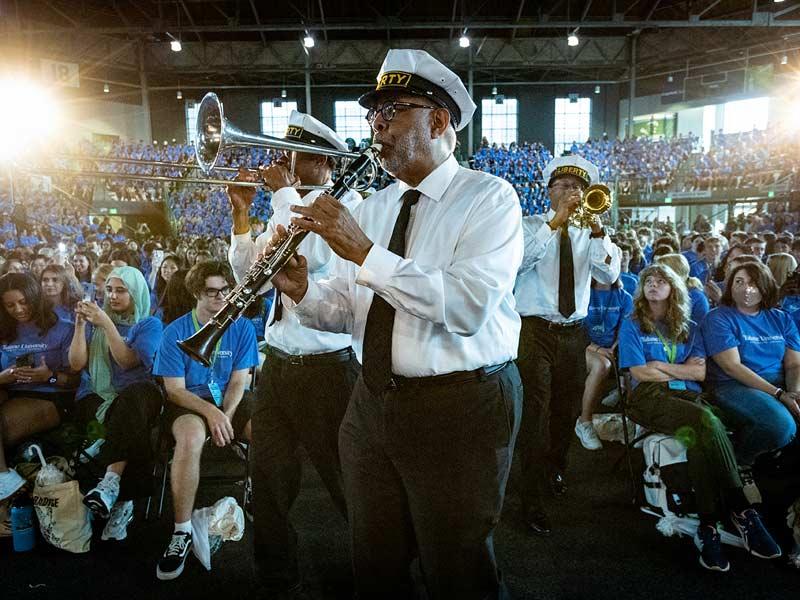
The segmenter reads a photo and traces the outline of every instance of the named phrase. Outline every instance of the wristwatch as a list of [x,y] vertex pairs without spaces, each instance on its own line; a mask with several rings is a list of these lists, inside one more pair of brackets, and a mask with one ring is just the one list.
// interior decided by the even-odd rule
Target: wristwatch
[[593,232],[590,233],[590,238],[594,239],[595,238],[604,238],[606,235],[605,229],[601,227],[601,228],[597,233]]
[[774,397],[778,400],[780,400],[785,390],[781,389],[782,388],[777,388],[776,392],[774,393]]
[[52,385],[56,385],[58,380],[56,371],[55,373],[54,371],[52,375],[48,380],[48,384]]

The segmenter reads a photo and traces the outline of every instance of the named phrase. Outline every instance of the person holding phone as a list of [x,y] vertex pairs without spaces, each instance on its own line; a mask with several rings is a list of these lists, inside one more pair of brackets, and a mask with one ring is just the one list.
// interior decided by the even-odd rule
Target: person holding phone
[[77,377],[69,368],[68,354],[69,344],[73,334],[73,324],[59,319],[44,295],[39,284],[31,275],[10,273],[0,277],[0,421],[3,425],[0,429],[0,501],[16,492],[26,482],[5,461],[5,449],[14,447],[35,434],[55,428],[73,408]]
[[[162,394],[150,375],[155,353],[161,341],[162,325],[158,319],[150,316],[149,289],[141,272],[132,267],[120,267],[111,271],[106,281],[105,302],[102,308],[90,300],[79,302],[76,308],[75,328],[69,351],[69,362],[74,371],[82,371],[81,384],[76,395],[83,415],[91,415],[104,424],[104,439],[97,460],[106,467],[106,473],[97,485],[87,493],[83,503],[99,518],[108,520],[102,539],[124,539],[133,508],[130,498],[136,495],[136,485],[130,485],[121,493],[120,485],[122,473],[149,474],[153,466],[148,432],[162,408]],[[147,478],[134,476],[130,480],[138,482]]]

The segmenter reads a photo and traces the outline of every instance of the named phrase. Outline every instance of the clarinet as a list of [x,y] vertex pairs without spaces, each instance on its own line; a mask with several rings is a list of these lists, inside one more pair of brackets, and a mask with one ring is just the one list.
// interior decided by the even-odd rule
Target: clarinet
[[[240,283],[225,298],[225,306],[195,333],[187,339],[177,342],[179,348],[193,359],[208,367],[210,366],[212,353],[217,343],[228,328],[259,296],[258,292],[266,284],[282,269],[295,254],[299,245],[309,232],[290,224],[285,236],[278,243],[272,251],[257,259]],[[362,153],[341,175],[328,193],[339,200],[346,192],[354,187],[362,173],[371,165],[376,163],[381,149],[380,144],[373,144]]]

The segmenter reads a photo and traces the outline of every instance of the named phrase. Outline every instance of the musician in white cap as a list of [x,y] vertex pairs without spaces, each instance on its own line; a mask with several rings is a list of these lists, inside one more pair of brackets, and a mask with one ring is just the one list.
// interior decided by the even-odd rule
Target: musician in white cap
[[[338,510],[346,518],[346,507],[338,449],[338,433],[359,369],[348,334],[317,331],[301,325],[292,307],[284,306],[279,295],[273,304],[266,331],[266,356],[259,380],[255,405],[252,414],[252,464],[255,567],[258,578],[268,592],[278,593],[301,586],[296,552],[297,536],[289,520],[289,513],[299,493],[302,461],[297,449],[302,445],[327,488]],[[261,178],[272,192],[273,213],[265,232],[252,241],[248,213],[255,192],[252,188],[230,187],[228,191],[233,209],[233,232],[229,258],[237,280],[241,280],[275,232],[277,224],[288,225],[291,218],[290,204],[310,205],[321,192],[297,190],[296,185],[330,185],[335,162],[328,155],[295,152],[294,173],[290,171],[290,158],[285,154],[260,171]],[[348,146],[334,131],[310,115],[292,111],[284,139],[346,151]],[[299,250],[307,259],[310,278],[319,279],[328,275],[335,254],[320,236],[312,235],[303,240]],[[362,201],[358,192],[350,191],[342,199],[342,204],[352,210]]]
[[524,386],[524,407],[519,447],[522,470],[522,498],[525,519],[532,531],[540,535],[550,535],[551,525],[543,506],[540,487],[548,483],[557,497],[566,491],[564,475],[569,444],[580,421],[576,422],[586,375],[585,351],[588,343],[582,323],[588,312],[591,278],[603,284],[614,284],[620,273],[620,256],[596,217],[588,229],[570,223],[570,218],[580,206],[585,188],[599,181],[597,167],[580,156],[562,156],[552,160],[544,170],[552,208],[545,214],[523,218],[525,250],[515,289],[516,307],[522,318],[518,363]]
[[363,368],[340,430],[339,443],[349,510],[356,591],[360,600],[412,597],[409,565],[417,556],[428,597],[470,599],[503,597],[503,585],[494,555],[493,532],[500,515],[521,413],[521,382],[514,362],[521,319],[514,309],[513,286],[523,252],[520,202],[511,184],[496,177],[460,167],[453,155],[457,134],[470,120],[476,107],[458,76],[422,50],[390,50],[378,75],[376,89],[362,96],[384,168],[398,180],[363,202],[353,214],[329,195],[320,195],[310,207],[291,207],[299,215],[292,222],[323,237],[340,258],[335,276],[320,282],[306,276],[305,258],[295,259],[273,281],[304,324],[318,329],[349,332]]

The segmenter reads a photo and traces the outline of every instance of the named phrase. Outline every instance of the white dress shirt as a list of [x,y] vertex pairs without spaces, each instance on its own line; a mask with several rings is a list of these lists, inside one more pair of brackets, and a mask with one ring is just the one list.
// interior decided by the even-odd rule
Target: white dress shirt
[[[380,295],[396,309],[392,343],[392,372],[405,377],[432,376],[498,364],[516,358],[521,320],[515,309],[513,286],[523,253],[520,204],[516,193],[510,183],[488,174],[460,167],[452,155],[415,188],[422,194],[413,208],[407,232],[406,259],[386,250],[402,204],[401,195],[411,187],[399,181],[372,195],[354,212],[359,224],[374,243],[362,266],[337,258],[332,278],[317,282],[310,280],[307,292],[295,311],[303,324],[319,329],[352,333],[353,349],[361,362],[365,325],[374,292]],[[287,306],[292,302],[284,295]]]
[[[233,235],[228,257],[237,281],[241,281],[257,256],[266,246],[275,233],[278,223],[287,228],[293,215],[289,208],[292,204],[308,206],[322,192],[315,190],[301,197],[295,188],[287,187],[276,191],[272,197],[273,216],[267,224],[265,231],[253,241],[249,233]],[[339,350],[350,346],[351,340],[348,334],[319,331],[302,326],[294,313],[293,308],[284,303],[282,318],[266,328],[265,338],[268,344],[290,355],[318,354]],[[310,279],[319,279],[327,277],[335,255],[326,242],[318,235],[311,233],[300,244],[298,252],[307,258]],[[339,200],[352,212],[363,199],[357,192],[350,190]],[[267,284],[259,292],[263,294],[269,291],[271,284]],[[275,307],[274,302],[267,323],[271,323]]]
[[566,319],[560,314],[558,300],[560,256],[560,230],[552,230],[548,223],[556,214],[551,210],[545,215],[536,215],[524,218],[522,223],[525,249],[514,292],[519,313],[523,316],[536,316],[551,321],[561,323],[582,319],[587,316],[590,294],[590,286],[592,277],[602,284],[613,284],[620,275],[620,254],[608,236],[601,238],[590,238],[591,229],[569,226],[568,230],[572,246],[575,290],[575,312]]

